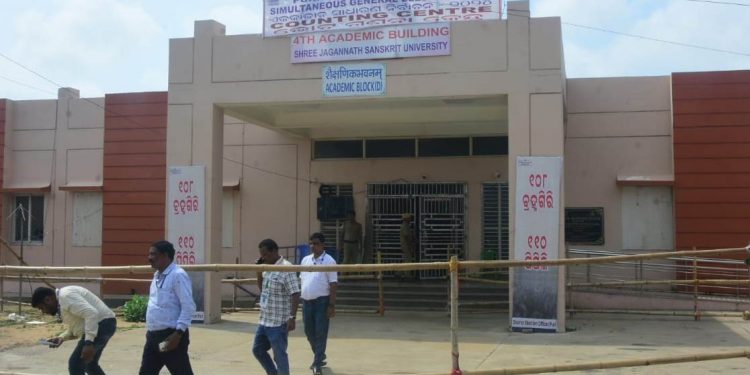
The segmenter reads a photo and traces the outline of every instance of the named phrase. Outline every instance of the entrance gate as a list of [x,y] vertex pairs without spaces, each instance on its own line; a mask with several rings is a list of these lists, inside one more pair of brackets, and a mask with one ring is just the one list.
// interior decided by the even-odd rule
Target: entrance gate
[[[384,263],[402,263],[402,255],[400,241],[400,229],[402,213],[410,213],[414,215],[413,228],[416,240],[416,254],[418,262],[426,262],[447,261],[453,254],[463,258],[466,240],[466,184],[460,183],[396,183],[386,184],[368,184],[368,200],[367,227],[373,251],[381,251]],[[421,279],[445,278],[446,272],[442,270],[426,270],[419,273]]]

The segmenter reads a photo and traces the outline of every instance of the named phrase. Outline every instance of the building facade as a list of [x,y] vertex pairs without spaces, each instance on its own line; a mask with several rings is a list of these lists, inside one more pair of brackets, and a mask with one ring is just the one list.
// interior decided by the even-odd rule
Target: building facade
[[[107,94],[104,98],[80,98],[75,89],[61,89],[56,100],[0,101],[3,236],[19,254],[23,242],[24,260],[33,265],[145,265],[149,243],[166,237],[166,167],[176,165],[203,165],[206,171],[206,263],[251,263],[257,258],[257,245],[264,238],[274,238],[293,256],[310,233],[321,229],[335,243],[339,220],[318,220],[318,200],[322,195],[350,196],[359,221],[365,228],[365,262],[380,250],[387,262],[400,262],[398,227],[402,212],[415,213],[420,261],[445,261],[453,253],[467,260],[512,258],[515,158],[519,156],[560,156],[564,160],[563,198],[566,210],[560,213],[560,233],[567,233],[567,248],[642,251],[745,246],[748,241],[743,231],[750,214],[744,192],[750,184],[745,147],[750,142],[750,72],[676,73],[665,77],[566,79],[560,18],[530,18],[528,1],[508,2],[509,16],[499,21],[456,22],[451,27],[452,54],[447,56],[382,60],[387,68],[387,90],[381,97],[324,98],[321,93],[322,63],[290,64],[290,38],[263,38],[261,35],[226,35],[224,26],[214,21],[196,21],[194,37],[170,40],[169,92]],[[100,292],[113,297],[145,291],[145,284],[106,283]],[[209,305],[218,306],[221,275],[211,275],[206,282]],[[18,264],[8,251],[3,252],[3,263]],[[557,248],[565,255],[566,236],[561,235]],[[6,292],[15,292],[15,283],[5,283]],[[207,309],[207,315],[216,317],[216,309]],[[425,272],[423,278],[441,276]]]

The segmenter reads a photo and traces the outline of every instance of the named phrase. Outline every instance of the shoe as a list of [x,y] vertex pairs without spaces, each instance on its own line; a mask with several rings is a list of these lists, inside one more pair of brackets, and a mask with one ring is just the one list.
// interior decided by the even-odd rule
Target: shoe
[[314,367],[312,371],[313,375],[322,375],[322,368],[320,367]]
[[[327,364],[326,360],[322,361],[320,366],[321,368],[326,366]],[[313,364],[311,364],[309,368],[310,370],[314,369],[315,365]]]

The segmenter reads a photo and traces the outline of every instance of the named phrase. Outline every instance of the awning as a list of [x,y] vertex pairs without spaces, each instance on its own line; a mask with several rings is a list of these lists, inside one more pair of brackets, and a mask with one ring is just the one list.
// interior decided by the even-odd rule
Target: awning
[[237,180],[231,181],[223,181],[223,191],[239,191],[240,189],[240,181],[238,178]]
[[51,187],[49,183],[45,185],[34,185],[12,186],[4,187],[0,190],[4,193],[32,193],[47,192],[51,191]]
[[87,183],[71,184],[57,187],[59,190],[63,191],[86,192],[96,192],[103,191],[103,186],[101,182],[93,182],[91,183]]
[[661,175],[663,176],[617,176],[617,185],[620,186],[674,186],[674,176]]

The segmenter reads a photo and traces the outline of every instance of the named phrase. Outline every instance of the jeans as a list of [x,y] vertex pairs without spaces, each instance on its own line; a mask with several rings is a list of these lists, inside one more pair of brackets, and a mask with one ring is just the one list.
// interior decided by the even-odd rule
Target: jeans
[[[256,332],[252,350],[254,355],[257,359],[268,375],[288,375],[290,374],[287,350],[288,342],[288,333],[286,324],[275,327],[270,327],[258,325]],[[273,350],[274,357],[273,361],[268,353],[269,348]]]
[[303,320],[305,333],[312,350],[314,354],[313,367],[321,367],[323,362],[326,358],[326,349],[329,324],[328,311],[329,299],[328,295],[311,300],[303,300]]
[[80,358],[82,350],[84,346],[85,338],[81,338],[78,342],[68,361],[68,369],[70,375],[82,375],[86,374],[95,375],[104,375],[105,373],[98,364],[100,358],[109,340],[114,334],[116,330],[116,318],[104,319],[98,323],[98,329],[96,338],[94,340],[94,346],[96,351],[93,360],[87,364]]
[[186,330],[177,346],[174,350],[167,352],[161,352],[158,345],[165,340],[170,335],[175,332],[175,328],[156,331],[148,331],[146,334],[146,343],[143,350],[141,366],[139,372],[140,375],[158,375],[160,371],[165,365],[171,374],[176,375],[191,375],[193,374],[188,354],[189,338],[189,330]]

